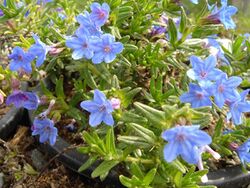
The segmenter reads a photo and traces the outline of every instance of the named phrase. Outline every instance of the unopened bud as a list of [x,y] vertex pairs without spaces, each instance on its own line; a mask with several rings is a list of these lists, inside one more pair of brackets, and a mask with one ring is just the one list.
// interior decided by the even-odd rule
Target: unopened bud
[[120,99],[116,98],[113,98],[110,100],[112,105],[113,109],[119,109],[120,107],[121,102]]
[[233,142],[229,144],[229,148],[234,151],[236,151],[238,149],[239,145],[237,143]]
[[65,48],[58,48],[54,46],[51,46],[49,52],[48,53],[53,56],[53,55],[57,55],[61,53]]

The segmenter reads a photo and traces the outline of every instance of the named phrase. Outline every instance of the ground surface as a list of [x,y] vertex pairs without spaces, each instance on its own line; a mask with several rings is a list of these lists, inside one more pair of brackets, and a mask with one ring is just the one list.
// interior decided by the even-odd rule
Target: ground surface
[[88,180],[85,184],[76,173],[74,173],[65,168],[65,167],[55,160],[50,164],[48,166],[48,159],[45,158],[43,154],[38,151],[33,137],[31,137],[29,132],[29,128],[25,127],[20,127],[14,137],[7,141],[0,140],[0,187],[5,188],[89,188],[93,188],[104,187],[93,183]]

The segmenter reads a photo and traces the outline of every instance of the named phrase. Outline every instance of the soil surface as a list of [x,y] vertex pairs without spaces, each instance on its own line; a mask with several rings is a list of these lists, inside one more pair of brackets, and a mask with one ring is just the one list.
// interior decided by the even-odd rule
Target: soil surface
[[104,187],[92,182],[89,180],[83,181],[82,177],[79,176],[71,171],[67,169],[55,159],[52,163],[48,164],[49,159],[45,158],[45,156],[37,149],[38,145],[36,145],[35,138],[30,135],[30,131],[28,127],[24,127],[20,126],[14,137],[10,140],[6,141],[0,139],[0,187],[3,188],[99,188]]
[[5,103],[4,103],[0,105],[0,118],[6,114],[10,109],[10,107],[5,105]]

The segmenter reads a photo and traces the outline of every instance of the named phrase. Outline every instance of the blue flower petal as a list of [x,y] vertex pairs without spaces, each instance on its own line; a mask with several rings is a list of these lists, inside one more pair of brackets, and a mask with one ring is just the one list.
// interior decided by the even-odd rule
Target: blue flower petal
[[100,124],[101,124],[101,123],[103,120],[104,114],[97,111],[98,112],[94,112],[90,114],[89,122],[90,126],[95,127]]

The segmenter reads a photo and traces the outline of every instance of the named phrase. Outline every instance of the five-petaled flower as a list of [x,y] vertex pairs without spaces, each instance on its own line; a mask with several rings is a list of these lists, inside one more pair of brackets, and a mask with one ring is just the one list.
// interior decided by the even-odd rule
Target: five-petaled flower
[[111,126],[114,124],[114,120],[112,116],[113,109],[111,101],[106,99],[106,97],[102,92],[97,89],[95,89],[94,92],[94,99],[92,100],[82,101],[80,105],[83,109],[88,111],[90,114],[89,122],[90,126],[95,127],[100,124],[101,124],[102,121],[106,124],[110,126]]
[[9,55],[9,57],[11,60],[10,64],[9,66],[10,70],[14,71],[18,71],[23,70],[27,73],[31,73],[32,71],[31,63],[34,58],[35,57],[31,54],[27,52],[23,51],[23,49],[22,48],[17,46],[13,49],[12,54]]
[[201,130],[200,130],[198,125],[195,125],[191,126],[178,126],[167,130],[163,132],[162,137],[165,140],[169,143],[165,145],[164,150],[164,159],[168,162],[172,162],[179,155],[187,162],[191,164],[195,164],[197,165],[201,154],[200,149],[202,147],[207,145],[211,143],[212,140],[210,136],[205,132]]
[[90,37],[89,33],[86,29],[82,28],[79,28],[76,32],[76,37],[72,37],[67,39],[66,42],[66,46],[73,49],[74,50],[72,56],[73,59],[77,60],[83,58],[90,59],[93,57],[94,53],[92,49],[90,47]]
[[246,167],[246,163],[250,163],[250,139],[249,139],[246,141],[241,145],[237,147],[236,151],[238,155],[243,166]]
[[95,2],[91,4],[91,11],[90,16],[91,20],[95,23],[95,25],[99,27],[103,26],[108,19],[109,15],[110,8],[108,4],[106,3],[104,3],[101,5],[98,3]]
[[225,102],[229,105],[230,111],[227,115],[227,119],[232,119],[235,125],[243,124],[242,123],[242,113],[245,112],[250,112],[250,101],[246,101],[245,99],[248,94],[250,90],[250,89],[246,89],[248,90],[245,90],[238,95],[235,99],[231,101],[229,101]]
[[196,108],[206,106],[211,106],[212,104],[212,103],[209,97],[210,97],[210,94],[204,89],[198,85],[191,83],[189,85],[189,92],[187,93],[182,94],[180,97],[181,102],[186,103],[191,103],[191,107],[194,108]]
[[216,68],[217,61],[215,57],[216,56],[210,55],[204,61],[200,59],[200,58],[196,56],[192,56],[191,55],[190,60],[192,67],[193,68],[187,71],[187,75],[192,79],[204,84],[205,83],[208,81],[210,81],[214,80],[218,77],[223,73],[222,71]]
[[54,145],[55,144],[58,133],[58,131],[56,127],[54,127],[54,122],[51,120],[47,118],[35,118],[35,119],[33,123],[32,130],[32,134],[33,136],[37,135],[41,136],[39,138],[40,143],[45,143],[43,142],[49,141],[50,145]]
[[237,94],[236,88],[241,84],[242,80],[240,77],[234,76],[227,78],[227,75],[224,73],[220,75],[220,76],[216,81],[214,85],[211,87],[211,91],[213,94],[216,105],[220,108],[222,108],[226,100],[230,100],[228,101],[234,100],[238,93]]
[[24,92],[20,90],[14,90],[13,93],[8,96],[6,100],[6,105],[15,104],[13,105],[17,108],[23,107],[29,110],[33,110],[37,109],[37,108],[39,104],[39,100],[38,96],[34,93],[30,92]]
[[111,62],[115,59],[117,54],[121,53],[123,50],[123,44],[119,42],[115,42],[115,37],[109,34],[103,34],[100,38],[98,37],[93,37],[93,39],[91,41],[91,47],[94,51],[94,55],[92,59],[92,61],[94,64],[98,64],[104,61],[105,63],[109,63]]

